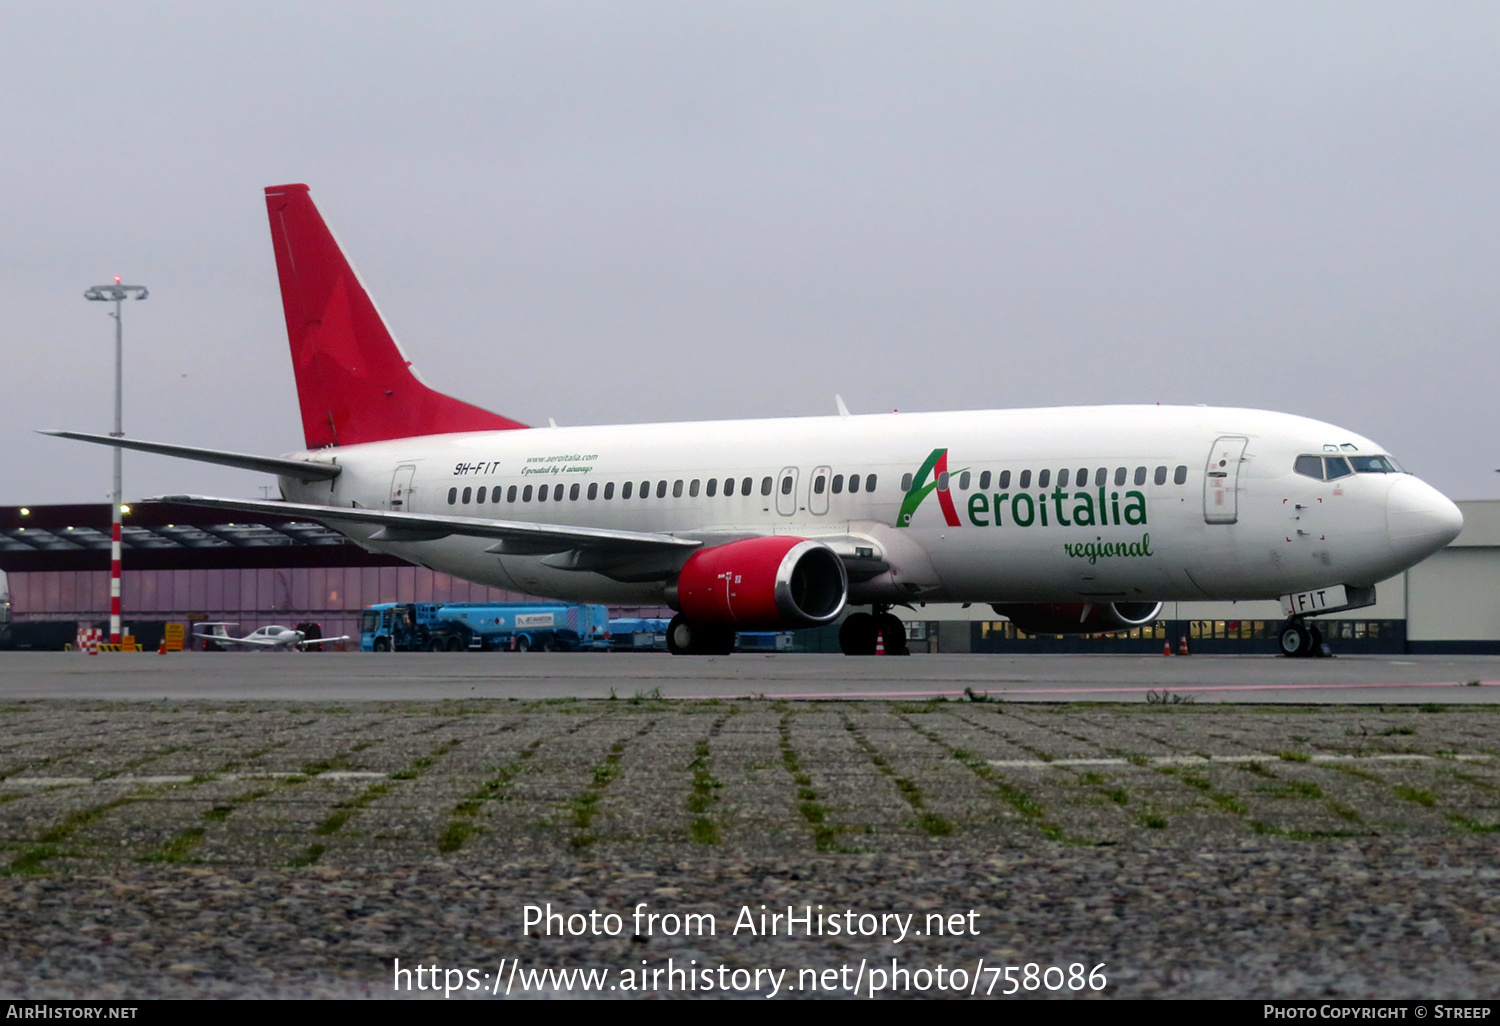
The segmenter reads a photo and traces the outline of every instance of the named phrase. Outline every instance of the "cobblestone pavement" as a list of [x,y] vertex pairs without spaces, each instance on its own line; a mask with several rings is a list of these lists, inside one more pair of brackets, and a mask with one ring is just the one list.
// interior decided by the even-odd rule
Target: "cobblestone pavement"
[[[1500,981],[1500,710],[1490,707],[1021,706],[982,702],[670,702],[637,700],[354,704],[17,702],[3,709],[0,743],[0,975],[5,997],[392,995],[396,964],[475,970],[462,984],[544,969],[606,968],[608,985],[629,987],[625,973],[671,968],[786,969],[780,993],[835,993],[879,969],[933,995],[936,967],[961,968],[982,994],[1004,965],[1061,966],[1054,983],[1104,963],[1105,996],[1493,996]],[[752,935],[742,925],[765,912],[811,908],[857,929],[912,914],[908,936]],[[564,914],[618,913],[621,928],[567,936],[567,920],[523,928],[526,905]],[[687,913],[711,914],[715,935],[682,935]],[[640,902],[664,918],[642,930],[631,915]],[[587,986],[550,979],[538,987],[581,995]],[[718,995],[737,980],[731,973],[694,992]]]

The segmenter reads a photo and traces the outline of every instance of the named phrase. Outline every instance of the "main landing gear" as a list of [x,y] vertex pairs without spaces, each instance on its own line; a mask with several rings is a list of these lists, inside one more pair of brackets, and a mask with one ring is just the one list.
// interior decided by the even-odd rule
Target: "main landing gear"
[[1299,617],[1289,618],[1283,625],[1279,637],[1279,646],[1282,654],[1289,657],[1309,657],[1329,654],[1324,645],[1321,633],[1316,626]]
[[737,635],[732,627],[697,625],[690,623],[679,613],[672,618],[667,628],[667,642],[669,652],[674,655],[728,655],[733,652]]
[[857,612],[849,615],[841,625],[839,636],[840,648],[845,655],[875,655],[877,650],[877,634],[886,655],[910,655],[904,625],[900,619],[888,611],[889,607],[873,606],[874,613]]

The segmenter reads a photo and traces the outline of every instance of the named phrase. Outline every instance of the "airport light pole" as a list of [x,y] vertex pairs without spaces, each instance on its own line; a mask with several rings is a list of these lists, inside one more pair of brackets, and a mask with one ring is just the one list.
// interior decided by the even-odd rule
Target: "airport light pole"
[[[116,645],[121,643],[121,545],[122,523],[122,450],[115,446],[113,461],[113,487],[111,509],[110,643]],[[122,302],[132,295],[137,301],[146,299],[149,291],[142,285],[122,285],[120,276],[116,276],[112,284],[93,287],[86,291],[85,298],[92,301],[114,302],[116,310],[108,315],[116,320],[114,430],[110,433],[114,437],[123,437],[122,416],[122,357],[123,351]]]

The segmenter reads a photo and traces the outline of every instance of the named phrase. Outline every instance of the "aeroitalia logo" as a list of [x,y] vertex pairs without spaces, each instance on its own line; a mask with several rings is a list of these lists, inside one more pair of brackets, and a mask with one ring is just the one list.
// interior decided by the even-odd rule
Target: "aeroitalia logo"
[[[908,527],[927,497],[935,491],[945,524],[956,529],[966,523],[975,527],[1063,528],[1144,527],[1148,521],[1146,496],[1140,487],[1126,488],[1124,468],[1116,468],[1116,483],[1112,489],[1105,480],[1105,469],[1100,467],[1092,485],[1087,480],[1089,475],[1082,469],[1071,488],[1067,485],[1069,470],[1059,470],[1055,484],[1049,481],[1050,469],[1038,469],[1036,489],[1031,491],[1032,469],[1021,468],[1012,491],[1010,470],[1000,472],[995,492],[989,491],[990,472],[981,475],[981,488],[965,493],[963,514],[957,507],[948,486],[953,475],[964,475],[968,468],[948,471],[948,448],[936,448],[927,457],[907,488],[895,527]],[[1101,545],[1115,545],[1101,536],[1096,541]],[[1137,478],[1143,478],[1144,468],[1137,468]],[[1076,547],[1087,556],[1085,545]]]
[[[904,499],[897,521],[896,526],[904,527],[909,525],[913,515],[928,495],[935,491],[946,522],[951,527],[960,527],[960,520],[949,490],[945,487],[940,489],[939,484],[948,473],[947,463],[948,449],[934,449],[923,463]],[[929,474],[933,479],[928,482]]]

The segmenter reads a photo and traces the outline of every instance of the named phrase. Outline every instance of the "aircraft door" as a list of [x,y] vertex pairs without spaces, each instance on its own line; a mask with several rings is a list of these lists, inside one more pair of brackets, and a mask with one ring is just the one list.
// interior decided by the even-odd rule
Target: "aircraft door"
[[779,515],[790,516],[796,513],[798,496],[797,491],[797,485],[799,474],[798,467],[785,467],[777,477],[776,490],[776,504]]
[[1248,440],[1245,436],[1223,436],[1215,441],[1207,461],[1204,486],[1204,513],[1206,524],[1233,524],[1237,522],[1238,478]]
[[826,515],[829,508],[829,492],[831,468],[826,466],[821,466],[814,469],[811,477],[808,501],[808,510],[815,515]]
[[410,494],[416,466],[409,464],[397,466],[393,476],[390,499],[390,510],[400,512],[410,512]]

